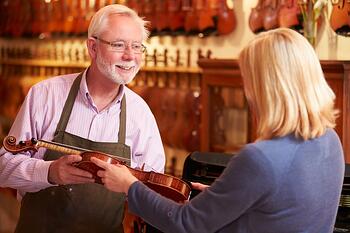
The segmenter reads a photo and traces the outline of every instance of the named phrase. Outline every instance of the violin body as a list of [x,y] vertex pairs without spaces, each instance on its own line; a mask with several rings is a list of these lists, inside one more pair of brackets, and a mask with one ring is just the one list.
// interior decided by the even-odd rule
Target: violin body
[[62,23],[64,19],[63,18],[62,14],[63,10],[61,7],[62,6],[60,2],[58,1],[51,1],[48,6],[49,6],[49,10],[50,18],[48,24],[48,29],[51,34],[53,34],[57,35],[62,32],[63,28],[63,24]]
[[208,1],[209,0],[198,0],[197,3],[196,9],[198,13],[198,20],[197,18],[198,27],[199,31],[205,35],[208,35],[216,31],[216,27],[215,23],[213,19],[213,16],[215,16],[216,12],[211,9],[209,4]]
[[158,35],[159,34],[164,34],[164,32],[168,32],[170,29],[170,25],[168,11],[168,2],[165,0],[157,0],[155,6],[155,18],[156,16],[155,24],[156,22],[155,27]]
[[143,0],[141,4],[145,7],[143,9],[141,15],[145,17],[145,21],[146,19],[149,23],[147,26],[150,32],[154,35],[155,31],[156,33],[157,20],[156,18],[154,2],[150,0]]
[[298,15],[300,15],[300,9],[298,5],[297,0],[284,0],[284,2],[282,2],[282,4],[281,8],[279,12],[278,23],[279,21],[279,26],[282,27],[292,28],[297,26],[300,25],[299,18],[298,20]]
[[278,27],[278,5],[277,0],[265,0],[264,22],[263,20],[264,29],[267,30],[273,29]]
[[[97,176],[97,172],[102,169],[90,161],[93,156],[94,157],[102,160],[110,164],[119,164],[126,165],[126,162],[122,160],[123,158],[95,151],[87,151],[82,148],[71,147],[67,145],[41,140],[32,139],[27,141],[21,141],[16,146],[16,138],[12,136],[8,136],[4,138],[3,145],[6,150],[14,154],[27,151],[31,151],[36,152],[39,147],[45,147],[49,149],[58,151],[69,154],[79,154],[82,158],[82,160],[73,164],[75,166],[91,173],[95,179],[96,183],[102,184],[101,179]],[[154,171],[149,172],[141,170],[134,169],[128,166],[127,166],[131,173],[138,179],[147,185],[147,186],[160,194],[177,202],[182,202],[189,199],[191,188],[187,183],[176,177],[160,173],[152,172]]]
[[[74,20],[73,11],[72,0],[66,0],[62,1],[62,7],[63,11],[62,12],[63,16],[62,27],[64,34],[68,35],[72,33],[74,29]],[[96,0],[98,1],[100,0]]]
[[73,164],[75,166],[83,170],[90,172],[95,180],[96,183],[103,184],[100,177],[98,175],[97,177],[97,172],[102,169],[90,161],[92,157],[94,157],[111,164],[121,164],[125,165],[125,162],[112,158],[112,155],[105,154],[101,152],[95,153],[97,152],[84,152],[80,154],[82,156],[82,160]]
[[171,30],[173,33],[176,32],[178,33],[184,31],[184,26],[185,20],[186,14],[185,16],[185,11],[182,10],[182,5],[181,0],[168,0],[168,6],[169,18],[171,19],[169,22],[169,26]]
[[259,1],[256,7],[252,9],[249,18],[249,26],[251,30],[253,33],[257,33],[261,31],[263,31],[264,27],[263,25],[264,19],[263,4],[263,0],[259,0]]
[[[349,35],[350,33],[350,0],[337,0],[332,2],[333,7],[330,19],[330,23],[331,27],[336,33],[343,34],[343,33]],[[342,32],[342,29],[347,29],[347,34],[346,32]]]
[[227,4],[226,0],[220,0],[219,4],[217,26],[218,34],[221,35],[225,35],[231,33],[236,27],[236,17],[233,9],[230,9],[227,5]]

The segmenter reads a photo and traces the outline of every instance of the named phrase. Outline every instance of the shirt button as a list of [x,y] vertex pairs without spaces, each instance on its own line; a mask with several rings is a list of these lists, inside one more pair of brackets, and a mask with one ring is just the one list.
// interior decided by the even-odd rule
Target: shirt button
[[70,192],[74,191],[73,190],[71,187],[67,190]]
[[172,212],[168,212],[167,214],[169,218],[170,217],[172,216]]

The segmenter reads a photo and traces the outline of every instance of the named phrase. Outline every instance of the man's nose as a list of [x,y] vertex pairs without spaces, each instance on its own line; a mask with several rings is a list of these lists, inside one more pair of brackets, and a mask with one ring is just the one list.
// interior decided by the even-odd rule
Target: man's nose
[[135,56],[135,54],[131,46],[129,45],[130,46],[126,46],[123,52],[123,58],[126,59],[130,59],[130,60],[134,58]]

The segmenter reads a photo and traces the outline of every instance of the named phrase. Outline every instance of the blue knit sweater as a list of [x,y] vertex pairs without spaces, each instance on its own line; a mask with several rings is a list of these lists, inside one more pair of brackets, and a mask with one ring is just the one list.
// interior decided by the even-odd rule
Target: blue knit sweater
[[146,221],[165,232],[178,233],[198,233],[213,232],[254,233],[332,233],[334,225],[341,191],[344,173],[344,160],[342,148],[340,141],[334,130],[327,130],[326,134],[316,139],[304,141],[296,138],[292,135],[274,139],[248,144],[235,156],[231,160],[221,176],[207,189],[186,204],[182,205],[162,197],[149,189],[140,182],[135,182],[130,188],[128,194],[129,207],[130,211],[140,216]]

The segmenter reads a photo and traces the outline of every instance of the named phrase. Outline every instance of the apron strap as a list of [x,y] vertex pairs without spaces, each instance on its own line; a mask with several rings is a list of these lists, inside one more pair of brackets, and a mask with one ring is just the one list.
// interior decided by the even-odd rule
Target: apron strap
[[120,121],[120,123],[118,135],[118,142],[121,143],[125,144],[126,136],[126,98],[124,93],[121,103]]
[[71,112],[73,108],[74,103],[80,86],[80,80],[81,82],[83,72],[81,73],[80,73],[74,81],[64,106],[60,119],[55,132],[55,137],[61,130],[61,132],[65,131],[66,127],[68,123]]

